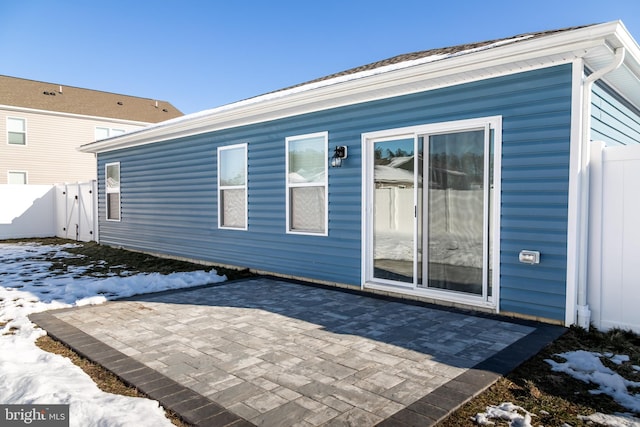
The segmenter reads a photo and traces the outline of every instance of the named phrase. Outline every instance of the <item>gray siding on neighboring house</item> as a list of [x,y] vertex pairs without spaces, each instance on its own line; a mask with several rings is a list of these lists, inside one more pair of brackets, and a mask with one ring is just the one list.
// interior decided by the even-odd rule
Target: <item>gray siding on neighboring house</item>
[[593,86],[592,105],[591,141],[604,141],[608,146],[619,145],[640,144],[640,110],[632,106],[611,89],[600,81]]
[[[497,115],[503,115],[501,262],[501,310],[560,320],[564,319],[566,279],[566,252],[571,94],[571,64],[404,96],[381,100],[195,136],[99,154],[99,194],[100,238],[102,243],[241,266],[278,273],[359,286],[361,281],[361,134],[365,132],[446,121]],[[329,168],[329,235],[325,237],[294,235],[285,233],[285,137],[322,131],[329,131],[329,152],[337,145],[348,145],[349,155],[342,168]],[[217,146],[248,143],[248,231],[217,229]],[[122,222],[105,222],[104,163],[121,161]],[[518,263],[518,252],[522,249],[534,249],[542,252],[541,264],[534,266]]]

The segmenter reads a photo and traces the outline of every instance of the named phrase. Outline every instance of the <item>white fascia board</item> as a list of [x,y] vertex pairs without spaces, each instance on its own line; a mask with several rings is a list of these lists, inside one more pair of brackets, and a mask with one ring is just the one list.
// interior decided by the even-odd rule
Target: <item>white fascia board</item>
[[154,125],[150,122],[145,122],[99,116],[95,116],[61,112],[49,110],[34,109],[30,108],[7,105],[0,105],[0,111],[7,110],[5,111],[21,112],[42,115],[47,115],[61,117],[73,118],[106,122],[113,123],[143,126]]
[[505,75],[572,62],[588,54],[591,49],[602,46],[619,32],[628,34],[619,21],[549,35],[537,38],[525,39],[483,50],[478,48],[469,53],[460,53],[430,61],[424,57],[424,63],[418,60],[406,62],[413,65],[403,67],[398,65],[388,72],[372,70],[309,84],[261,96],[232,104],[159,123],[131,133],[82,146],[79,151],[97,153],[195,135],[213,131],[258,123],[318,111],[403,95]]

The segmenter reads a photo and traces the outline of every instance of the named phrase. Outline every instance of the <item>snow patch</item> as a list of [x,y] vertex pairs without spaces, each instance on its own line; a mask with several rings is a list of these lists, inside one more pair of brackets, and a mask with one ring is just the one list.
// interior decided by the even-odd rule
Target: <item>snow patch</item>
[[35,344],[36,339],[47,334],[28,319],[29,314],[55,309],[104,303],[108,300],[137,294],[190,287],[224,281],[226,277],[217,275],[215,271],[200,271],[162,275],[157,273],[101,278],[81,277],[88,267],[74,267],[65,272],[51,272],[52,257],[78,258],[64,250],[73,246],[71,245],[0,244],[0,326],[0,402],[7,404],[70,404],[70,426],[172,426],[158,402],[148,399],[128,397],[102,392],[88,376],[68,359],[39,349]]
[[488,406],[485,413],[478,413],[473,419],[477,424],[483,426],[496,424],[491,419],[508,421],[510,427],[532,427],[531,422],[532,414],[525,410],[525,409],[510,402],[505,402],[495,406]]
[[[567,361],[560,363],[550,359],[546,359],[546,362],[551,365],[551,369],[556,372],[563,372],[583,382],[595,384],[599,388],[589,391],[594,394],[605,394],[610,396],[618,403],[622,406],[637,413],[640,413],[640,394],[633,394],[629,392],[628,387],[640,387],[640,382],[631,381],[624,378],[609,368],[603,365],[601,360],[605,355],[595,352],[590,352],[581,350],[555,354]],[[609,358],[614,357],[616,361],[628,361],[628,356],[610,355]]]

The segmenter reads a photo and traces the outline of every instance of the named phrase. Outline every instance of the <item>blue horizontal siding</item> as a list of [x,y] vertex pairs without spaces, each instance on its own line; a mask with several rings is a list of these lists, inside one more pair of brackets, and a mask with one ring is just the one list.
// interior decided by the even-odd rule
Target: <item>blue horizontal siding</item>
[[594,84],[592,94],[592,107],[591,140],[595,140],[604,141],[608,146],[638,144],[640,143],[640,110],[633,106],[623,99],[608,86],[600,81]]
[[[571,92],[571,66],[564,65],[324,111],[99,154],[99,194],[104,195],[104,163],[121,161],[122,203],[122,222],[105,222],[104,196],[99,202],[100,234],[102,243],[155,252],[358,286],[361,280],[361,187],[362,165],[361,134],[377,130],[495,115],[503,115],[501,262],[501,310],[557,319],[564,319],[566,265],[567,206]],[[285,137],[322,131],[329,131],[329,150],[338,145],[348,145],[349,155],[342,168],[329,168],[329,233],[327,237],[294,235],[285,233]],[[217,147],[239,143],[248,143],[248,231],[222,230],[217,228]],[[518,252],[523,248],[541,250],[543,262],[535,269],[517,262]]]

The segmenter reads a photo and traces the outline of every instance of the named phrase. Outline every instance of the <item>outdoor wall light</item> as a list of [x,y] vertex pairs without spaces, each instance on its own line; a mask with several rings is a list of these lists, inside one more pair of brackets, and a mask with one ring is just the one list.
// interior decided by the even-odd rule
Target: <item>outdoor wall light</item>
[[343,160],[347,158],[347,146],[336,146],[334,152],[334,153],[331,159],[331,166],[334,167],[341,167],[342,165]]

